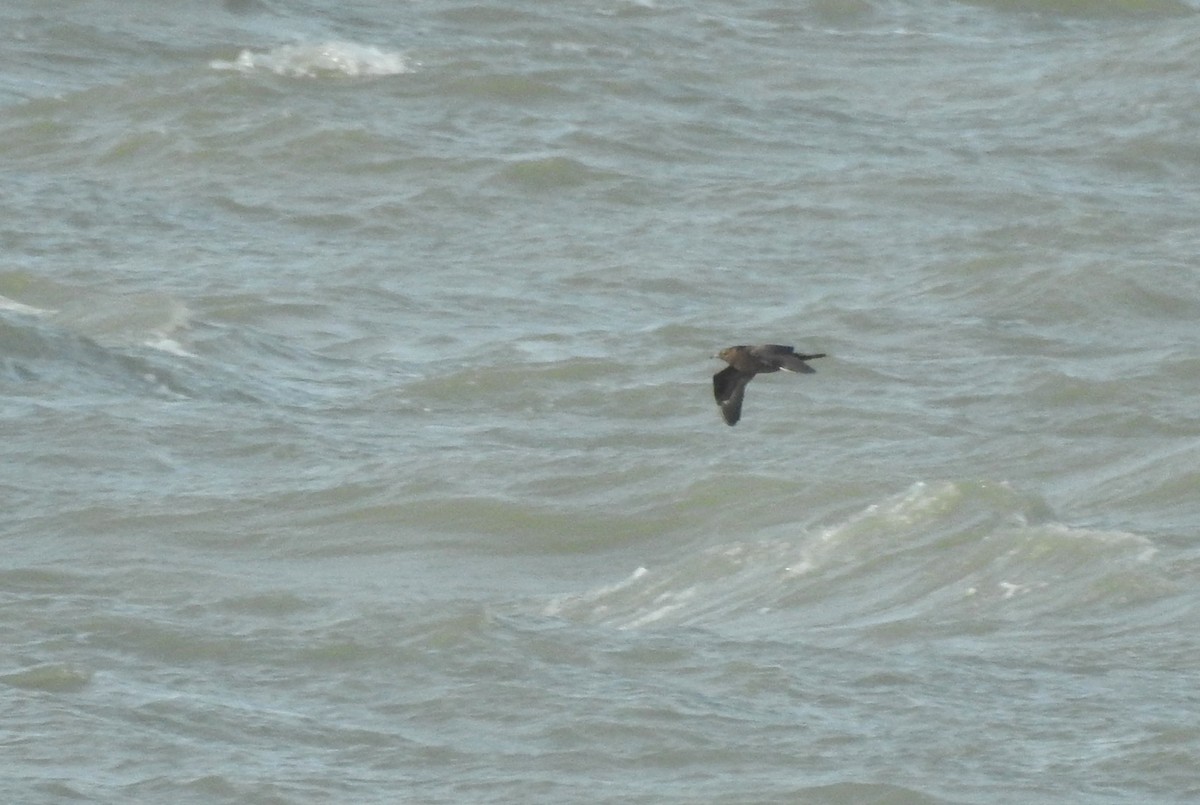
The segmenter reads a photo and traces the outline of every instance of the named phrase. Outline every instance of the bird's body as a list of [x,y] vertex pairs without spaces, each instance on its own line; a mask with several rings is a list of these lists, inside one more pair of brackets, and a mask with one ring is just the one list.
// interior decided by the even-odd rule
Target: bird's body
[[777,372],[781,370],[800,373],[815,373],[804,361],[825,357],[825,353],[808,355],[795,353],[794,347],[774,344],[752,346],[738,345],[721,350],[716,357],[726,361],[730,365],[713,376],[714,395],[727,424],[734,425],[739,421],[746,386],[756,374]]

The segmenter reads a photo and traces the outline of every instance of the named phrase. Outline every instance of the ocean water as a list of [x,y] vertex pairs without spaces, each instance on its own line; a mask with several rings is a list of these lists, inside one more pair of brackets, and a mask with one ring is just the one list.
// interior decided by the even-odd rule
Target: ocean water
[[[1180,803],[1200,800],[1200,226],[1200,6],[1175,0],[898,0],[513,2],[244,0],[182,4],[13,0],[0,7],[0,546],[0,798],[7,802],[284,803]],[[825,353],[813,375],[768,374],[750,384],[740,425],[725,427],[710,392],[718,348],[767,341]]]

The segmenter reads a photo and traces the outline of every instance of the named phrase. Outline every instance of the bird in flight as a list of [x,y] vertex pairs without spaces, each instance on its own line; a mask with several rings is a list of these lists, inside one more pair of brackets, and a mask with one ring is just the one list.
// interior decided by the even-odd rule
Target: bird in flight
[[725,348],[715,355],[730,365],[713,375],[714,394],[726,423],[733,427],[739,420],[746,386],[755,375],[761,373],[770,373],[782,370],[799,373],[815,373],[814,369],[807,365],[806,361],[824,357],[826,354],[797,354],[791,346],[769,344],[752,346],[742,345]]

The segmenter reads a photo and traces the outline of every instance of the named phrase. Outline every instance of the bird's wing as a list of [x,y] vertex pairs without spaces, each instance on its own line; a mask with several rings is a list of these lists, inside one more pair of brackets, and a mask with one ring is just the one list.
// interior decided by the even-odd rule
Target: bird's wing
[[773,344],[762,344],[749,347],[747,351],[750,355],[762,361],[769,363],[775,363],[794,352],[793,347],[785,345]]
[[745,388],[748,382],[753,378],[753,374],[742,372],[733,367],[729,366],[713,376],[714,395],[721,409],[725,422],[731,426],[736,424],[740,417]]
[[795,353],[793,347],[784,345],[772,344],[765,344],[751,348],[750,353],[759,360],[767,364],[786,371],[804,373],[814,373],[815,370],[803,363],[808,360],[825,357],[825,354],[803,354]]
[[824,358],[824,355],[784,355],[779,361],[779,367],[786,372],[799,372],[805,374],[811,374],[817,371],[804,362],[817,358]]
[[720,404],[728,400],[738,387],[743,387],[751,376],[732,366],[728,366],[713,375],[713,388],[716,401]]

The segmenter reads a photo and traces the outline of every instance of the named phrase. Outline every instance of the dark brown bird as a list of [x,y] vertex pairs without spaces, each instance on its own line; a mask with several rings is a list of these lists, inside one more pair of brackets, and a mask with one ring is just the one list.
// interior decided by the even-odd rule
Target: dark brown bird
[[797,354],[791,346],[767,344],[753,346],[741,345],[725,348],[715,356],[729,363],[728,367],[713,375],[714,395],[727,425],[734,426],[740,418],[745,388],[757,373],[770,373],[782,370],[800,373],[815,373],[804,361],[825,357],[825,354]]

